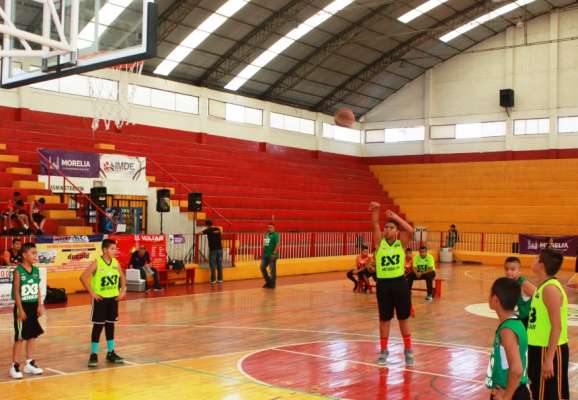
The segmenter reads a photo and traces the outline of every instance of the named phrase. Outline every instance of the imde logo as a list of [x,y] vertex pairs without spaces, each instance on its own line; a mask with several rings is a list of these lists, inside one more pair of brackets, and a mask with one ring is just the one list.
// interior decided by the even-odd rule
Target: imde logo
[[106,161],[103,164],[103,168],[105,172],[132,172],[136,171],[135,162],[119,161],[112,162]]

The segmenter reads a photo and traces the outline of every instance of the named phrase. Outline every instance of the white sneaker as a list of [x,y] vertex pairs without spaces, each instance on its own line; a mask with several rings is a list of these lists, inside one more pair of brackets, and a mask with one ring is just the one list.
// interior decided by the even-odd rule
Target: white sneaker
[[10,375],[12,379],[22,379],[23,377],[23,376],[22,372],[20,372],[18,363],[13,363],[10,369]]
[[24,372],[28,374],[36,375],[40,375],[43,374],[43,369],[37,367],[34,360],[27,360],[27,362],[24,368]]

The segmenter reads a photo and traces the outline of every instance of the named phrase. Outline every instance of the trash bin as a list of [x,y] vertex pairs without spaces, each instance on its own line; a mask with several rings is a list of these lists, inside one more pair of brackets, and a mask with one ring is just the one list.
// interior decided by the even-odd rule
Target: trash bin
[[453,261],[453,249],[450,247],[442,247],[441,249],[440,247],[440,252],[439,259],[440,257],[440,262],[445,263],[452,263]]

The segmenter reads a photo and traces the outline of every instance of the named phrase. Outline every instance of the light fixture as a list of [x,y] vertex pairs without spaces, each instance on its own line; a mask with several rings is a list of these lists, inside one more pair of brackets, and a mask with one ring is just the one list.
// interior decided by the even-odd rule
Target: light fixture
[[479,17],[447,33],[439,38],[442,41],[446,43],[463,34],[487,22],[507,13],[531,3],[536,0],[517,0]]
[[449,0],[430,0],[413,9],[398,18],[399,21],[406,24],[410,22],[416,18],[426,13],[436,7],[447,2]]
[[155,69],[154,74],[167,76],[196,48],[208,37],[221,26],[231,17],[252,0],[229,0],[206,19],[182,41],[173,50]]
[[355,0],[336,0],[322,9],[278,40],[256,58],[233,78],[225,87],[225,89],[236,91],[242,86],[263,67],[293,44],[294,42],[302,37],[353,2]]

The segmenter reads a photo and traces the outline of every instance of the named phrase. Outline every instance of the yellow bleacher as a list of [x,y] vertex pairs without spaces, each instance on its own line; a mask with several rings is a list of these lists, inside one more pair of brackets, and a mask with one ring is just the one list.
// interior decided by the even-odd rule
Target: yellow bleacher
[[431,231],[446,231],[451,223],[456,224],[461,232],[562,234],[576,234],[578,230],[578,159],[543,159],[533,160],[482,162],[381,165],[374,165],[371,169],[389,195],[415,225],[425,226]]

